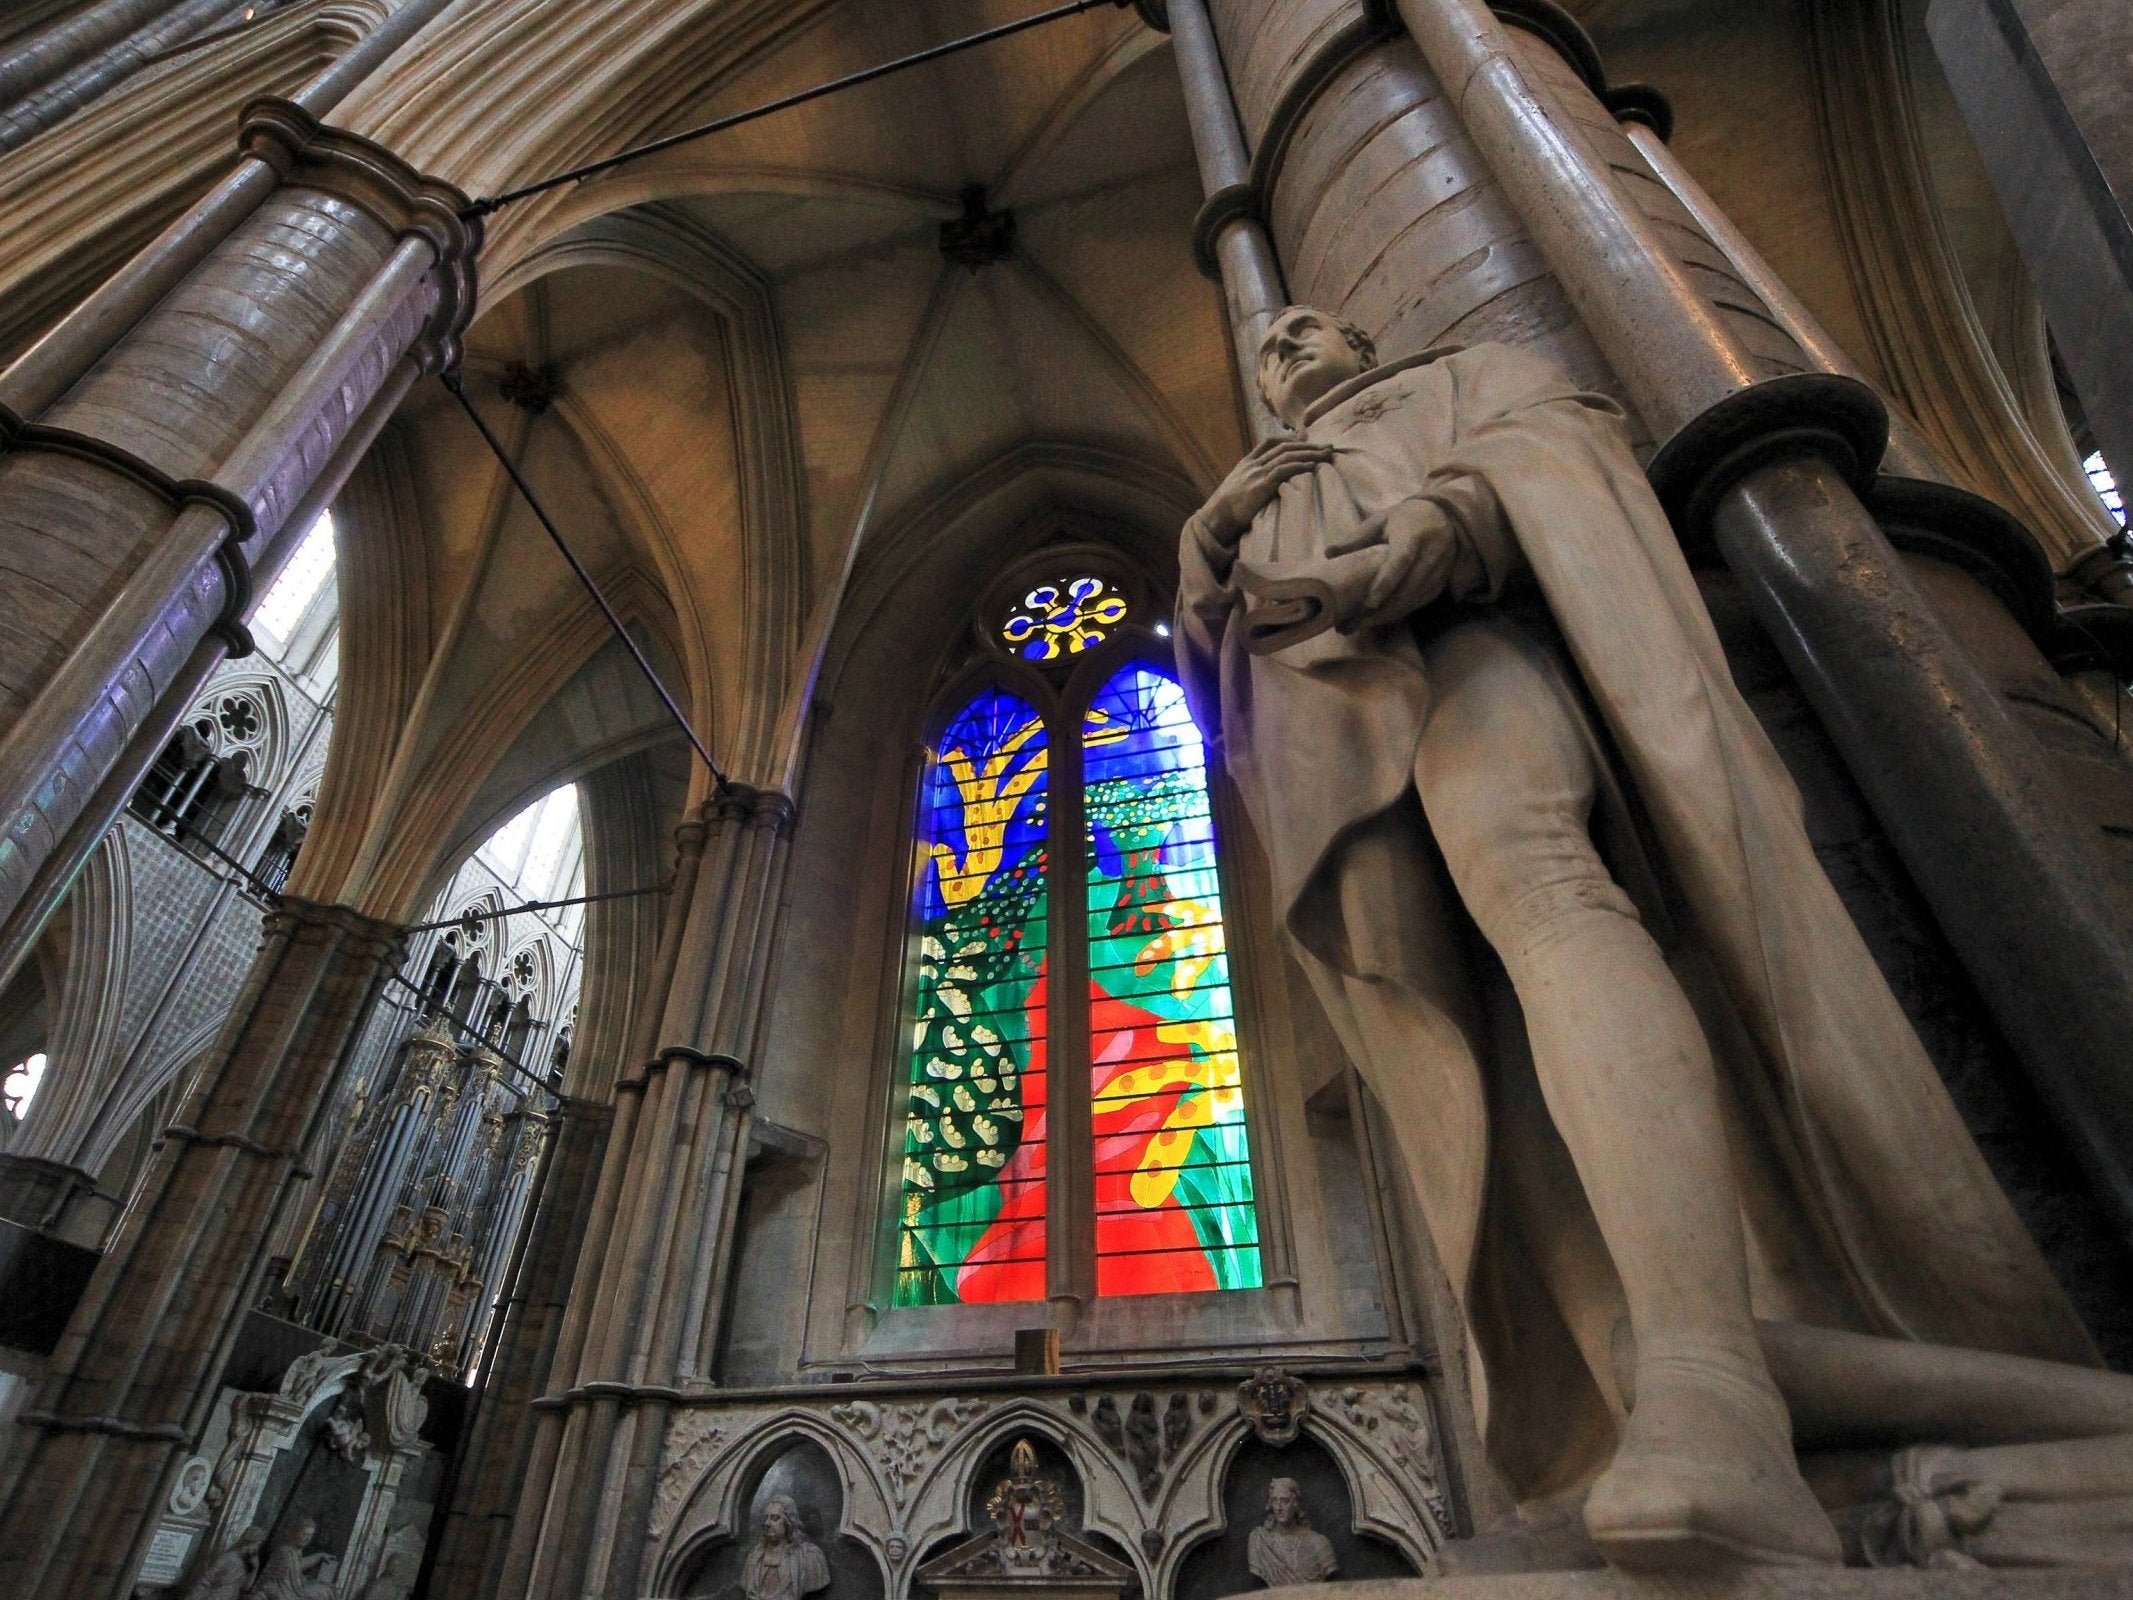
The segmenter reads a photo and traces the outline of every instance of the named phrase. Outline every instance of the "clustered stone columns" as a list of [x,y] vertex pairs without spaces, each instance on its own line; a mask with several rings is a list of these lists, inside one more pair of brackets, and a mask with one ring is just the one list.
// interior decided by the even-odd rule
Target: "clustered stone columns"
[[[0,972],[14,966],[207,674],[225,653],[250,648],[241,623],[256,572],[271,573],[418,377],[449,357],[472,310],[472,260],[480,229],[461,220],[464,196],[417,173],[376,143],[327,127],[295,101],[259,100],[246,113],[242,143],[251,160],[0,378],[0,587]],[[346,85],[319,80],[329,101]]]
[[528,1481],[527,1468],[540,1418],[533,1407],[553,1369],[568,1310],[613,1116],[612,1106],[568,1098],[558,1110],[536,1208],[507,1297],[492,1330],[470,1431],[441,1504],[445,1520],[431,1590],[441,1595],[495,1595],[515,1513]]
[[403,958],[400,930],[343,908],[291,900],[268,918],[263,949],[215,1049],[194,1080],[20,1423],[0,1477],[0,1591],[23,1600],[76,1600],[127,1595],[178,1465],[199,1446],[241,1317],[257,1295],[271,1237],[291,1194],[290,1176],[308,1147],[373,1003]]
[[[1710,536],[1825,725],[2121,1227],[2133,1225],[2133,1087],[2118,1066],[2133,1052],[2133,921],[2115,863],[2029,732],[1951,634],[1862,501],[1887,441],[1887,409],[1863,383],[1817,367],[1645,162],[1615,120],[1657,115],[1649,95],[1608,90],[1589,38],[1548,0],[1504,0],[1501,19],[1479,0],[1240,0],[1214,17],[1232,98],[1252,150],[1245,193],[1211,198],[1201,236],[1237,213],[1263,217],[1295,299],[1343,311],[1397,355],[1446,340],[1535,342],[1584,383],[1624,395],[1657,451],[1651,474],[1686,536]],[[1204,56],[1185,28],[1177,50],[1200,143],[1220,142],[1218,98],[1194,82]],[[1202,16],[1197,0],[1172,0],[1172,24]]]
[[664,1008],[644,1066],[618,1083],[614,1122],[581,1250],[597,1272],[580,1280],[566,1316],[527,1462],[521,1499],[495,1594],[550,1600],[637,1592],[661,1450],[675,1400],[710,1383],[723,1318],[753,1104],[747,1061],[759,1033],[767,965],[775,932],[793,803],[781,793],[733,784],[706,804],[702,822],[688,828],[660,956]]

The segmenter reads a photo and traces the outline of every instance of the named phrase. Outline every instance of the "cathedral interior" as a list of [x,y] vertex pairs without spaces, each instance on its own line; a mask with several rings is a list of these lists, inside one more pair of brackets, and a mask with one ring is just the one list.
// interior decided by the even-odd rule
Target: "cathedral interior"
[[2133,1570],[2133,568],[2115,472],[2133,472],[2133,9],[2096,0],[17,0],[0,9],[0,1596],[109,1600],[1189,1600],[1354,1580],[1785,1569],[1803,1593],[1879,1594],[1886,1570],[2059,1569],[2068,1596]]

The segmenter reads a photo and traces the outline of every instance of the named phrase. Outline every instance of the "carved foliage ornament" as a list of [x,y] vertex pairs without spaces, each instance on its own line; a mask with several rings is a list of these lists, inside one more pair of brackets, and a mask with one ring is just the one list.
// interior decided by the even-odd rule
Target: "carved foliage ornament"
[[944,1444],[965,1424],[987,1409],[984,1399],[951,1398],[930,1402],[891,1404],[859,1401],[831,1406],[831,1418],[868,1446],[887,1483],[892,1503],[900,1508],[907,1504],[913,1489],[925,1475]]

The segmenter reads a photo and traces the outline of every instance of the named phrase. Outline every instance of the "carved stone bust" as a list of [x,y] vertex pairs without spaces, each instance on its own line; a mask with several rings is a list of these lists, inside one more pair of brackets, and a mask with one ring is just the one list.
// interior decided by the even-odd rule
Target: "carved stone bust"
[[773,1495],[764,1509],[755,1540],[746,1557],[742,1574],[742,1590],[746,1600],[798,1600],[829,1587],[831,1574],[821,1549],[808,1537],[798,1506],[789,1495]]
[[1329,1539],[1311,1527],[1295,1479],[1276,1476],[1269,1485],[1265,1517],[1261,1525],[1250,1531],[1246,1563],[1251,1573],[1269,1587],[1324,1582],[1338,1572],[1337,1558]]

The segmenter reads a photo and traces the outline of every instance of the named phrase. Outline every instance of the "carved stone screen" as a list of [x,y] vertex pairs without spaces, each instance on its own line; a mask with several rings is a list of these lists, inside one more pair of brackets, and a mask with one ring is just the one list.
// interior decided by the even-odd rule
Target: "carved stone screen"
[[1250,1159],[1203,742],[1177,682],[1153,667],[1138,662],[1122,668],[1099,692],[1086,715],[1083,732],[1096,1234],[1098,1294],[1143,1294],[1260,1286],[1262,1281]]
[[902,1210],[895,1303],[901,1305],[1040,1299],[1045,1291],[1044,1073],[1046,1052],[1047,734],[1036,709],[1008,693],[987,689],[970,702],[940,737],[923,798],[924,855],[918,899],[919,964],[902,1183]]

